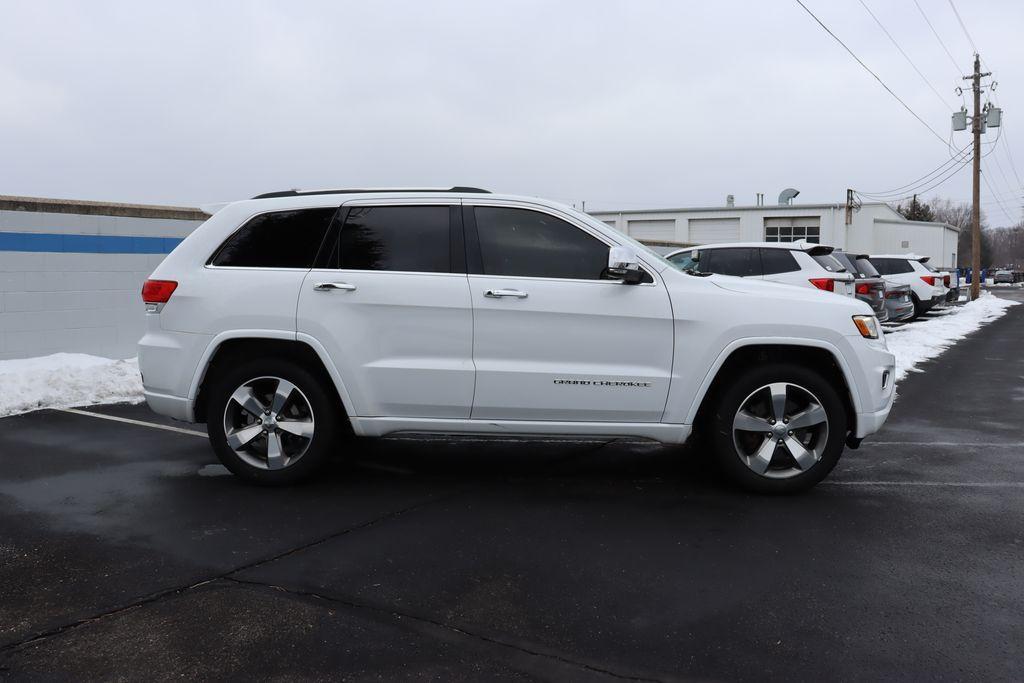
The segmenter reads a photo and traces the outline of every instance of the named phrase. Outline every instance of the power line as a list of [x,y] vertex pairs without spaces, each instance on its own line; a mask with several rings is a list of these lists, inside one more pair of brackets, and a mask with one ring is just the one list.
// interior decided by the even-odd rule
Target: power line
[[949,58],[955,69],[958,77],[959,78],[961,74],[961,68],[944,42],[941,38],[918,1],[919,0],[914,0],[914,3],[935,37]]
[[972,47],[975,54],[978,54],[979,52],[962,19],[953,1],[954,0],[948,0],[949,4],[953,11],[964,33]]
[[948,143],[929,125],[908,105],[873,71],[840,39],[800,0],[794,0],[837,42],[870,74],[913,116],[935,136],[944,146]]
[[863,0],[859,0],[860,3],[905,59],[939,99],[944,107],[949,106],[947,101],[921,71],[905,51]]
[[981,176],[993,197],[994,197],[997,204],[1007,220],[1011,222],[1013,221],[1012,214],[1008,211],[999,198],[995,196],[995,193],[991,185],[987,179],[987,174],[982,173]]
[[861,192],[861,194],[877,196],[894,195],[907,190],[916,186],[926,184],[934,180],[933,176],[940,175],[948,170],[946,167],[965,160],[969,155],[968,151],[970,143],[959,150],[951,157],[938,167],[921,177],[903,186],[884,191],[874,192]]
[[968,156],[957,166],[950,169],[941,177],[934,179],[931,184],[924,185],[905,192],[902,196],[897,196],[889,197],[873,195],[869,193],[857,192],[855,193],[861,196],[879,201],[896,202],[911,198],[916,194],[924,194],[933,190],[940,186],[960,173],[970,162],[970,156]]

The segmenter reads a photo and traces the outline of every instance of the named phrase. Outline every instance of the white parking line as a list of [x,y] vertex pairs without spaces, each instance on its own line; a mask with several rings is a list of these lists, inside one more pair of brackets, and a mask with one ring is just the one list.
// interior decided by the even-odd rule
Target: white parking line
[[1020,448],[1024,447],[1024,442],[995,443],[989,442],[947,442],[925,441],[865,441],[862,447],[877,446],[928,446],[951,447],[990,448]]
[[938,482],[916,481],[887,481],[883,480],[873,481],[831,481],[825,480],[818,485],[845,486],[886,487],[948,487],[955,488],[959,487],[970,488],[1024,488],[1024,482]]
[[157,429],[207,438],[209,437],[206,432],[137,420],[71,408],[57,408],[58,411],[118,422],[153,428]]

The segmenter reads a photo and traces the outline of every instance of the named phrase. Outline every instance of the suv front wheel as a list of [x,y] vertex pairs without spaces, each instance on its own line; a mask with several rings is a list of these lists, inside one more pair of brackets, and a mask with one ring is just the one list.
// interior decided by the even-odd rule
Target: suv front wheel
[[212,379],[207,408],[207,429],[213,448],[221,462],[233,473],[249,481],[268,484],[292,483],[310,475],[326,461],[339,437],[339,425],[343,418],[332,397],[317,377],[302,365],[286,359],[265,358],[244,361],[236,366],[217,369]]
[[823,479],[834,467],[843,451],[847,428],[847,415],[841,399],[831,382],[818,373],[800,366],[780,363],[761,367],[736,377],[719,396],[712,418],[714,448],[719,464],[732,479],[748,490],[764,493],[790,493],[808,489]]

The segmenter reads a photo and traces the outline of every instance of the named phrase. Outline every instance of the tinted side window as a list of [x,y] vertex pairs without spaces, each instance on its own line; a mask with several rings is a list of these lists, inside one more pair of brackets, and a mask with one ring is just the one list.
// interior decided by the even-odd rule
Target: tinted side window
[[899,259],[882,258],[878,259],[872,259],[872,263],[880,274],[887,275],[909,273],[913,272],[913,268],[906,259]]
[[316,208],[268,213],[253,217],[224,242],[209,263],[216,266],[278,268],[311,268],[331,219],[337,208]]
[[450,272],[451,266],[450,247],[449,206],[383,206],[379,207],[354,207],[350,209],[341,230],[338,253],[338,267],[342,269],[424,272]]
[[[760,269],[755,262],[757,258],[757,249],[749,248],[725,248],[701,252],[701,272],[710,272],[718,274],[738,276],[743,277],[760,274]],[[704,258],[706,254],[714,254],[711,263],[706,263]]]
[[761,249],[761,258],[763,274],[768,275],[800,271],[799,265],[789,250],[779,249]]
[[609,247],[573,225],[549,215],[525,209],[494,207],[476,207],[474,212],[478,234],[484,274],[574,279],[601,279],[607,264]]

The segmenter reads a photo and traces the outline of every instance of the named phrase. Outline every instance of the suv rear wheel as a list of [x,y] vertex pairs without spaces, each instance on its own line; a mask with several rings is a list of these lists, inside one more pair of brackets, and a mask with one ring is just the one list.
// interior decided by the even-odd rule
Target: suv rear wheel
[[253,482],[269,484],[292,483],[310,475],[327,460],[340,435],[339,425],[344,418],[335,401],[320,379],[302,365],[286,359],[265,358],[246,361],[234,366],[218,369],[212,379],[207,411],[207,427],[212,446],[221,462],[236,475]]
[[735,378],[719,396],[712,418],[713,441],[718,463],[733,480],[748,490],[765,493],[790,493],[808,489],[824,478],[836,464],[843,450],[847,429],[847,416],[842,400],[830,381],[815,371],[791,364],[775,364],[758,368]]

